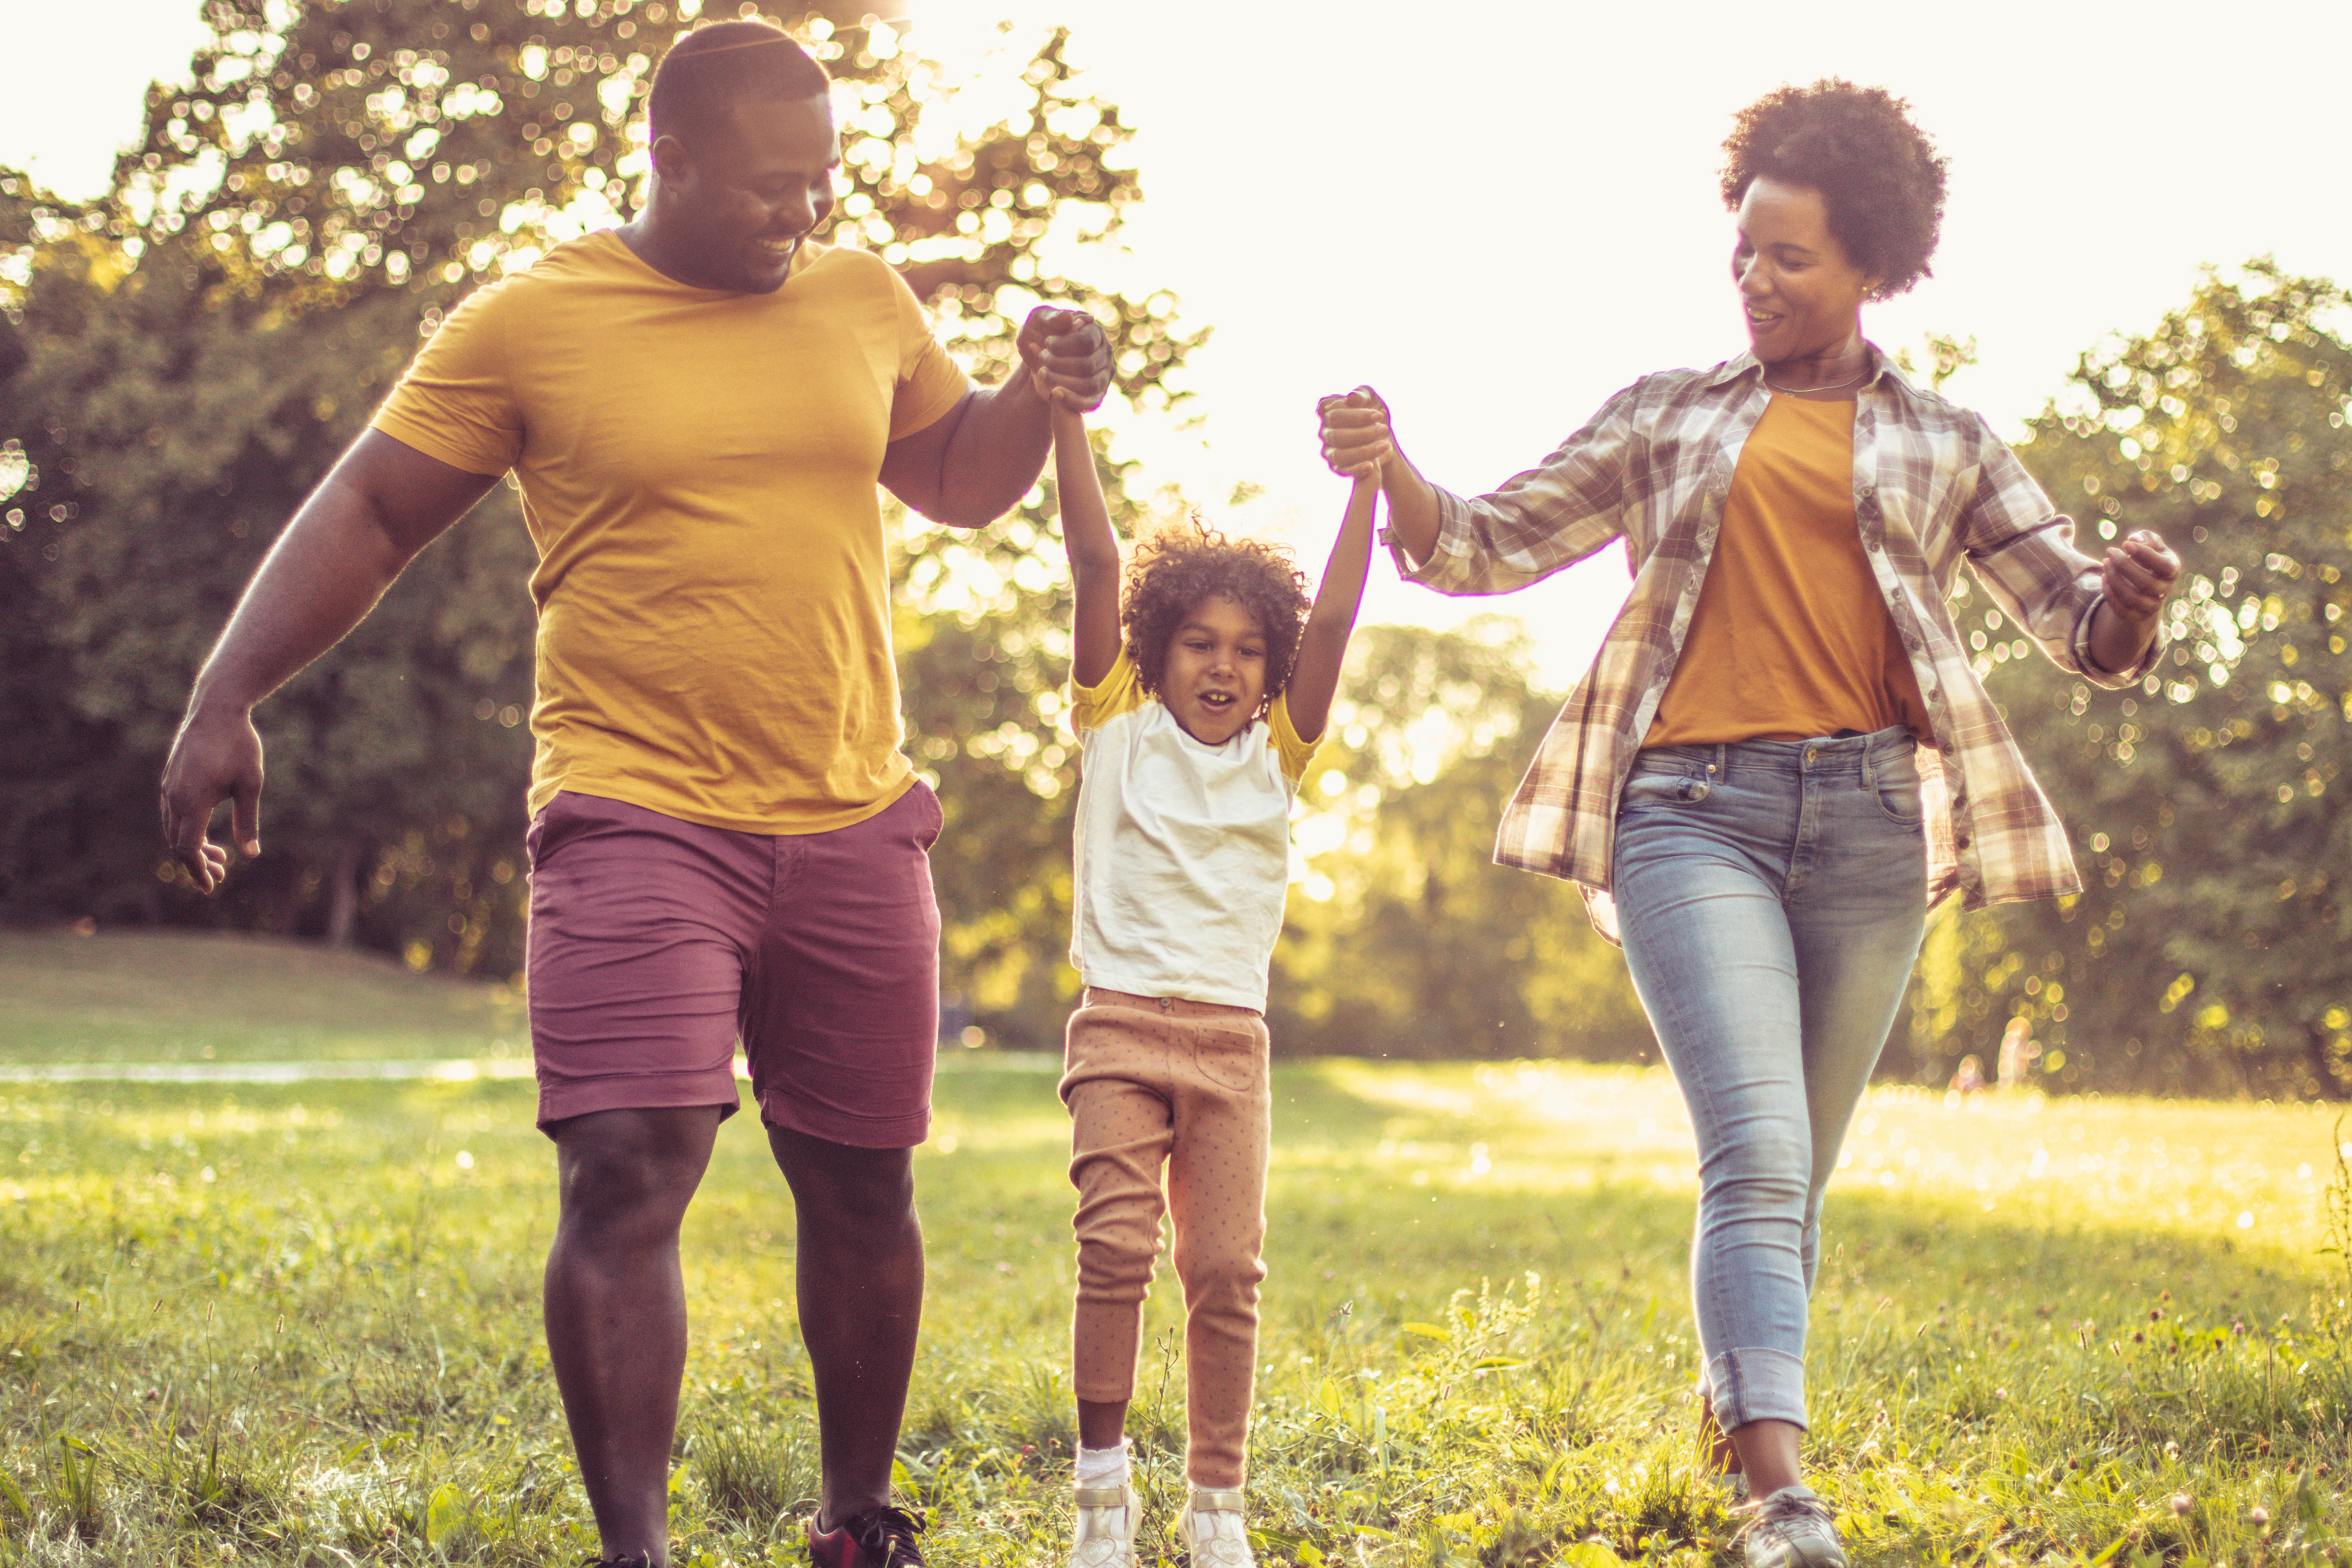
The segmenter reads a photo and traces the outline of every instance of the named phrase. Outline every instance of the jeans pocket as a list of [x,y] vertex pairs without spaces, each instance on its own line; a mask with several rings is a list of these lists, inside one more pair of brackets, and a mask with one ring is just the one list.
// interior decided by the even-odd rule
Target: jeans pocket
[[1906,828],[1916,828],[1923,825],[1922,784],[1915,760],[1907,756],[1874,764],[1869,786],[1882,815],[1892,823]]
[[1211,1019],[1185,1020],[1192,1040],[1195,1064],[1202,1078],[1220,1088],[1239,1092],[1255,1091],[1265,1073],[1266,1050],[1262,1029],[1244,1022]]
[[1637,771],[1627,779],[1620,798],[1621,807],[1645,805],[1691,806],[1706,801],[1712,793],[1713,782],[1702,775],[1668,770]]

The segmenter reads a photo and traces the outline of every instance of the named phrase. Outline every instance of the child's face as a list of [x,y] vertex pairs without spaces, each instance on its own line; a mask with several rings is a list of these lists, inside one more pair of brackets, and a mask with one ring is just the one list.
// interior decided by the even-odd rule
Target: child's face
[[1257,713],[1265,687],[1265,638],[1259,620],[1234,599],[1221,594],[1209,595],[1192,606],[1173,633],[1164,666],[1160,697],[1183,729],[1195,739],[1211,745],[1221,744],[1240,731]]

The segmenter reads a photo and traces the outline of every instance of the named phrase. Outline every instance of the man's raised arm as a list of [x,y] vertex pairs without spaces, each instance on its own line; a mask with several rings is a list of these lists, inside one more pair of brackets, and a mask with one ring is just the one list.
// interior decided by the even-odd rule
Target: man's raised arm
[[232,837],[247,857],[258,854],[258,799],[263,779],[263,749],[250,719],[252,708],[356,626],[412,558],[479,500],[497,479],[451,467],[373,428],[363,433],[303,504],[263,562],[199,676],[163,772],[161,805],[164,840],[203,891],[211,892],[226,876],[227,851],[207,837],[212,812],[224,798],[232,800]]
[[1016,341],[1021,366],[999,386],[966,394],[956,407],[927,427],[889,444],[879,475],[880,482],[912,510],[933,521],[957,527],[983,527],[1009,511],[1037,480],[1051,444],[1050,400],[1055,387],[1066,390],[1081,412],[1097,407],[1112,384],[1109,348],[1098,324],[1082,312],[1040,305],[1026,319]]

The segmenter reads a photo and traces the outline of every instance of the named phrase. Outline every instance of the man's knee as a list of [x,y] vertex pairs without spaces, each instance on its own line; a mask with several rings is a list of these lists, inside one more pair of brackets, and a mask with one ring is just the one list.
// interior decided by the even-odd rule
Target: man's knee
[[821,1228],[847,1227],[877,1238],[915,1226],[915,1206],[910,1149],[866,1149],[835,1143],[774,1126],[769,1128],[772,1149],[790,1187],[802,1223]]
[[624,1110],[586,1114],[555,1124],[562,1210],[566,1221],[618,1222],[657,1220],[665,1215],[673,1226],[690,1200],[708,1164],[719,1113],[715,1106],[654,1110]]

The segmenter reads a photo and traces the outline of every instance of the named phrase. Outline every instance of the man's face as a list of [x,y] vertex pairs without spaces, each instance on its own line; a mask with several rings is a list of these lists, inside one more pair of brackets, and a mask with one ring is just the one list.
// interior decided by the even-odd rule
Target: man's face
[[835,204],[833,179],[840,161],[830,97],[821,94],[802,100],[743,101],[690,148],[674,138],[662,138],[655,152],[681,256],[696,275],[681,279],[706,288],[749,293],[770,293],[782,286],[802,243],[829,216]]

